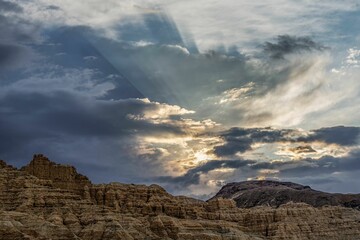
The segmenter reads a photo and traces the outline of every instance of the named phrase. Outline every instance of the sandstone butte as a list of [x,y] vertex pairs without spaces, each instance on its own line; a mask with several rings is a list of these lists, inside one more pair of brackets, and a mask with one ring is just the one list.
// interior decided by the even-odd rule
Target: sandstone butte
[[354,208],[339,206],[326,206],[316,207],[303,203],[296,203],[288,202],[277,207],[265,206],[257,206],[249,208],[238,208],[234,200],[217,197],[206,202],[182,196],[173,196],[157,185],[149,186],[117,183],[105,184],[92,184],[88,178],[78,173],[74,167],[54,163],[41,154],[34,156],[33,160],[20,170],[8,165],[4,161],[0,161],[0,239],[10,240],[25,239],[47,239],[58,240],[62,239],[93,240],[139,239],[143,240],[158,239],[228,240],[293,239],[337,239],[341,240],[352,239],[360,239],[360,211]]

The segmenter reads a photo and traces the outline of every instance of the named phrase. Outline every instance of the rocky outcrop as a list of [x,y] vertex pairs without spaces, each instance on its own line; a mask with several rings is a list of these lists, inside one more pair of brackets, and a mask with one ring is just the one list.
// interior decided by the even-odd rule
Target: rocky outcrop
[[246,208],[258,206],[266,206],[279,207],[279,206],[290,202],[305,203],[315,207],[328,206],[341,206],[354,208],[360,210],[360,194],[332,194],[314,190],[309,187],[289,182],[282,182],[265,180],[263,181],[250,181],[234,183],[230,183],[224,186],[212,199],[221,198],[231,199],[235,201],[237,206],[242,208]]
[[[173,196],[156,184],[151,186],[114,183],[108,184],[83,184],[85,181],[76,181],[76,171],[62,170],[69,168],[61,165],[55,165],[41,156],[48,173],[44,174],[32,169],[39,169],[39,162],[21,170],[9,166],[4,162],[0,162],[0,239],[83,239],[106,240],[127,239],[132,240],[159,239],[207,239],[211,240],[272,239],[360,239],[360,212],[355,209],[333,206],[315,208],[306,204],[292,203],[284,204],[277,208],[265,207],[258,207],[247,209],[237,208],[235,203],[232,199],[217,198],[206,202],[186,197],[179,197]],[[51,172],[56,168],[60,169],[66,181],[61,182],[55,177],[57,173]],[[74,188],[75,182],[79,184],[79,188]],[[31,172],[42,175],[35,176]],[[84,192],[78,192],[82,187]]]
[[53,186],[59,188],[73,191],[79,194],[83,194],[85,186],[91,186],[91,183],[87,177],[77,173],[76,169],[72,166],[57,164],[51,161],[46,157],[41,154],[35,154],[31,162],[26,166],[21,169],[21,170],[26,172],[41,179],[52,180]]

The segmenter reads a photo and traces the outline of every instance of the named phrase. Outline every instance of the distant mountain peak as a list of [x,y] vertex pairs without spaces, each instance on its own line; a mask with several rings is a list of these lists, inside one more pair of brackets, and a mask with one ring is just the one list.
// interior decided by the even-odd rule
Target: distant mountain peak
[[218,198],[223,198],[235,200],[237,206],[243,208],[249,208],[259,206],[264,206],[279,207],[279,206],[290,202],[299,203],[305,203],[314,207],[331,206],[340,206],[360,209],[360,194],[350,194],[328,193],[315,190],[308,186],[304,186],[300,184],[289,182],[284,182],[269,180],[258,180],[254,181],[235,182],[227,184],[212,198],[210,200]]

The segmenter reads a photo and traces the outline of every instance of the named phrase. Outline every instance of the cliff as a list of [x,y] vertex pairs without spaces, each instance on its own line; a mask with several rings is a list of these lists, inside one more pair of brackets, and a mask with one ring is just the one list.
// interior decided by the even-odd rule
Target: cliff
[[110,184],[91,184],[87,178],[78,174],[74,167],[55,164],[43,156],[36,155],[32,162],[27,166],[19,170],[0,160],[0,239],[92,239],[97,240],[136,239],[203,239],[207,240],[274,239],[360,239],[360,212],[354,209],[337,206],[325,206],[317,208],[303,203],[288,203],[276,208],[269,207],[237,208],[235,203],[232,199],[215,198],[207,202],[189,198],[173,196],[156,184],[151,186],[114,183]]
[[85,186],[91,186],[91,182],[87,177],[77,173],[76,169],[72,166],[57,164],[51,161],[46,157],[41,154],[34,154],[32,161],[27,165],[20,169],[26,172],[41,179],[51,180],[54,187],[64,189],[71,190],[79,194],[83,193]]

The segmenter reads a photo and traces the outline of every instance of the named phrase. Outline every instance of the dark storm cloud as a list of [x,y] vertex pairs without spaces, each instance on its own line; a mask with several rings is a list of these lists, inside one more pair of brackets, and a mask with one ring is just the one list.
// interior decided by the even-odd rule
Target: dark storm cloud
[[[136,131],[140,131],[144,134],[152,134],[154,135],[163,133],[172,134],[185,134],[181,128],[170,124],[153,124],[146,120],[136,120],[129,118],[129,114],[140,115],[147,111],[155,110],[162,107],[160,105],[146,102],[136,99],[132,99],[113,101],[96,100],[87,97],[77,96],[73,94],[65,92],[38,93],[34,92],[30,93],[13,91],[6,94],[0,98],[0,113],[3,121],[7,120],[6,126],[20,126],[24,123],[30,124],[35,133],[39,128],[48,133],[59,134],[65,134],[86,137],[92,136],[97,137],[107,136],[110,137],[117,137],[126,135],[130,135]],[[6,141],[6,139],[2,139],[1,142]],[[38,137],[42,132],[38,132]]]
[[[64,162],[78,166],[86,166],[80,170],[90,174],[96,172],[90,165],[98,166],[108,173],[89,175],[95,181],[114,181],[137,182],[141,180],[139,173],[146,170],[146,173],[141,173],[141,178],[150,174],[156,175],[160,168],[158,159],[143,159],[138,155],[137,148],[138,144],[137,137],[149,136],[154,137],[173,137],[186,136],[186,128],[181,124],[177,125],[176,121],[180,121],[181,117],[176,115],[176,110],[171,116],[176,119],[174,123],[171,119],[154,123],[143,116],[148,112],[162,110],[166,111],[169,106],[138,99],[132,99],[108,101],[96,99],[76,93],[61,91],[39,92],[23,90],[25,91],[9,91],[0,95],[0,158],[8,160],[16,166],[21,166],[27,163],[30,156],[37,152],[46,154],[55,161]],[[129,117],[129,113],[140,118]]]
[[349,172],[356,171],[360,170],[360,153],[358,150],[354,150],[346,156],[342,157],[324,156],[319,159],[305,158],[298,160],[290,161],[258,162],[249,166],[250,170],[256,171],[269,169],[274,170],[279,170],[276,176],[281,178],[298,177],[308,177],[325,175],[334,173],[339,172]]
[[[2,71],[11,70],[22,66],[22,64],[27,63],[31,57],[31,51],[30,49],[20,45],[15,45],[3,43],[0,43],[0,70]],[[0,75],[1,77],[1,72]]]
[[280,169],[279,176],[282,177],[307,177],[324,175],[338,172],[342,172],[346,173],[360,170],[360,152],[357,150],[349,153],[348,156],[341,157],[325,156],[319,159],[315,159],[307,158],[300,161],[294,162],[287,162],[270,164],[267,166],[271,169]]
[[35,41],[39,36],[35,26],[23,19],[22,19],[18,16],[13,14],[9,15],[6,15],[1,12],[0,13],[0,29],[1,33],[0,40],[1,42],[5,42],[13,44],[26,43],[30,43]]
[[[360,127],[356,127],[334,126],[336,127],[323,128],[310,131],[307,136],[301,136],[301,133],[296,130],[290,129],[286,129],[258,128],[233,128],[227,131],[223,132],[220,136],[225,140],[225,144],[214,148],[214,153],[218,156],[231,156],[237,153],[243,153],[252,149],[252,145],[256,143],[274,143],[279,142],[300,143],[323,142],[329,144],[336,144],[342,146],[351,146],[359,144],[360,131]],[[293,151],[314,152],[314,149],[307,145],[308,146],[299,146],[296,148],[292,149]]]
[[18,15],[22,12],[22,8],[15,3],[6,1],[0,1],[0,66],[0,70],[4,71],[8,69],[13,69],[14,67],[18,67],[29,60],[32,54],[31,48],[25,45],[27,43],[31,43],[35,41],[39,37],[38,32],[35,27],[24,19],[21,19]]
[[360,127],[355,127],[335,126],[337,127],[324,128],[313,130],[313,134],[309,136],[303,138],[299,138],[296,140],[301,141],[308,142],[317,141],[321,141],[330,144],[336,144],[344,146],[348,146],[355,145],[359,144],[360,131]]
[[57,6],[53,5],[49,5],[49,7],[48,5],[46,9],[51,10],[56,10],[54,11],[58,10],[61,10],[61,8]]
[[[66,26],[48,30],[46,43],[44,44],[36,46],[36,50],[41,54],[46,57],[46,63],[62,66],[66,73],[66,69],[92,69],[97,72],[96,78],[101,82],[107,82],[113,84],[114,88],[108,91],[102,99],[111,99],[144,98],[144,95],[141,94],[138,89],[133,86],[128,79],[124,76],[122,72],[115,68],[93,45],[89,39],[94,38],[96,34],[94,30],[85,26],[64,27]],[[51,68],[49,71],[54,72]],[[94,60],[89,61],[89,58]]]
[[0,0],[0,12],[22,12],[22,7],[21,7],[15,3],[7,1]]
[[18,64],[19,59],[26,56],[26,54],[28,51],[24,46],[11,44],[6,44],[0,43],[0,67],[12,66],[16,64]]
[[278,59],[283,59],[285,55],[294,53],[298,53],[314,51],[314,50],[319,51],[325,50],[327,48],[316,42],[309,37],[300,37],[285,35],[281,35],[277,37],[277,41],[276,43],[266,42],[264,45],[264,52],[270,56],[271,58]]
[[183,187],[187,187],[194,184],[199,184],[201,174],[206,174],[211,171],[214,170],[226,168],[236,169],[241,168],[247,166],[251,164],[255,164],[257,162],[250,160],[214,160],[212,161],[208,161],[198,166],[187,171],[187,173],[181,176],[176,177],[166,176],[156,178],[155,180],[166,184],[170,183],[175,184],[179,184],[179,188]]
[[221,134],[221,137],[225,140],[225,144],[221,146],[214,147],[214,153],[218,156],[230,156],[235,154],[239,152],[242,153],[252,149],[251,145],[258,142],[261,143],[272,143],[287,140],[286,135],[294,131],[293,130],[287,129],[282,130],[278,130],[270,128],[233,128]]
[[295,153],[314,153],[317,151],[315,150],[310,146],[308,145],[304,146],[299,146],[292,148],[288,149],[291,151]]

